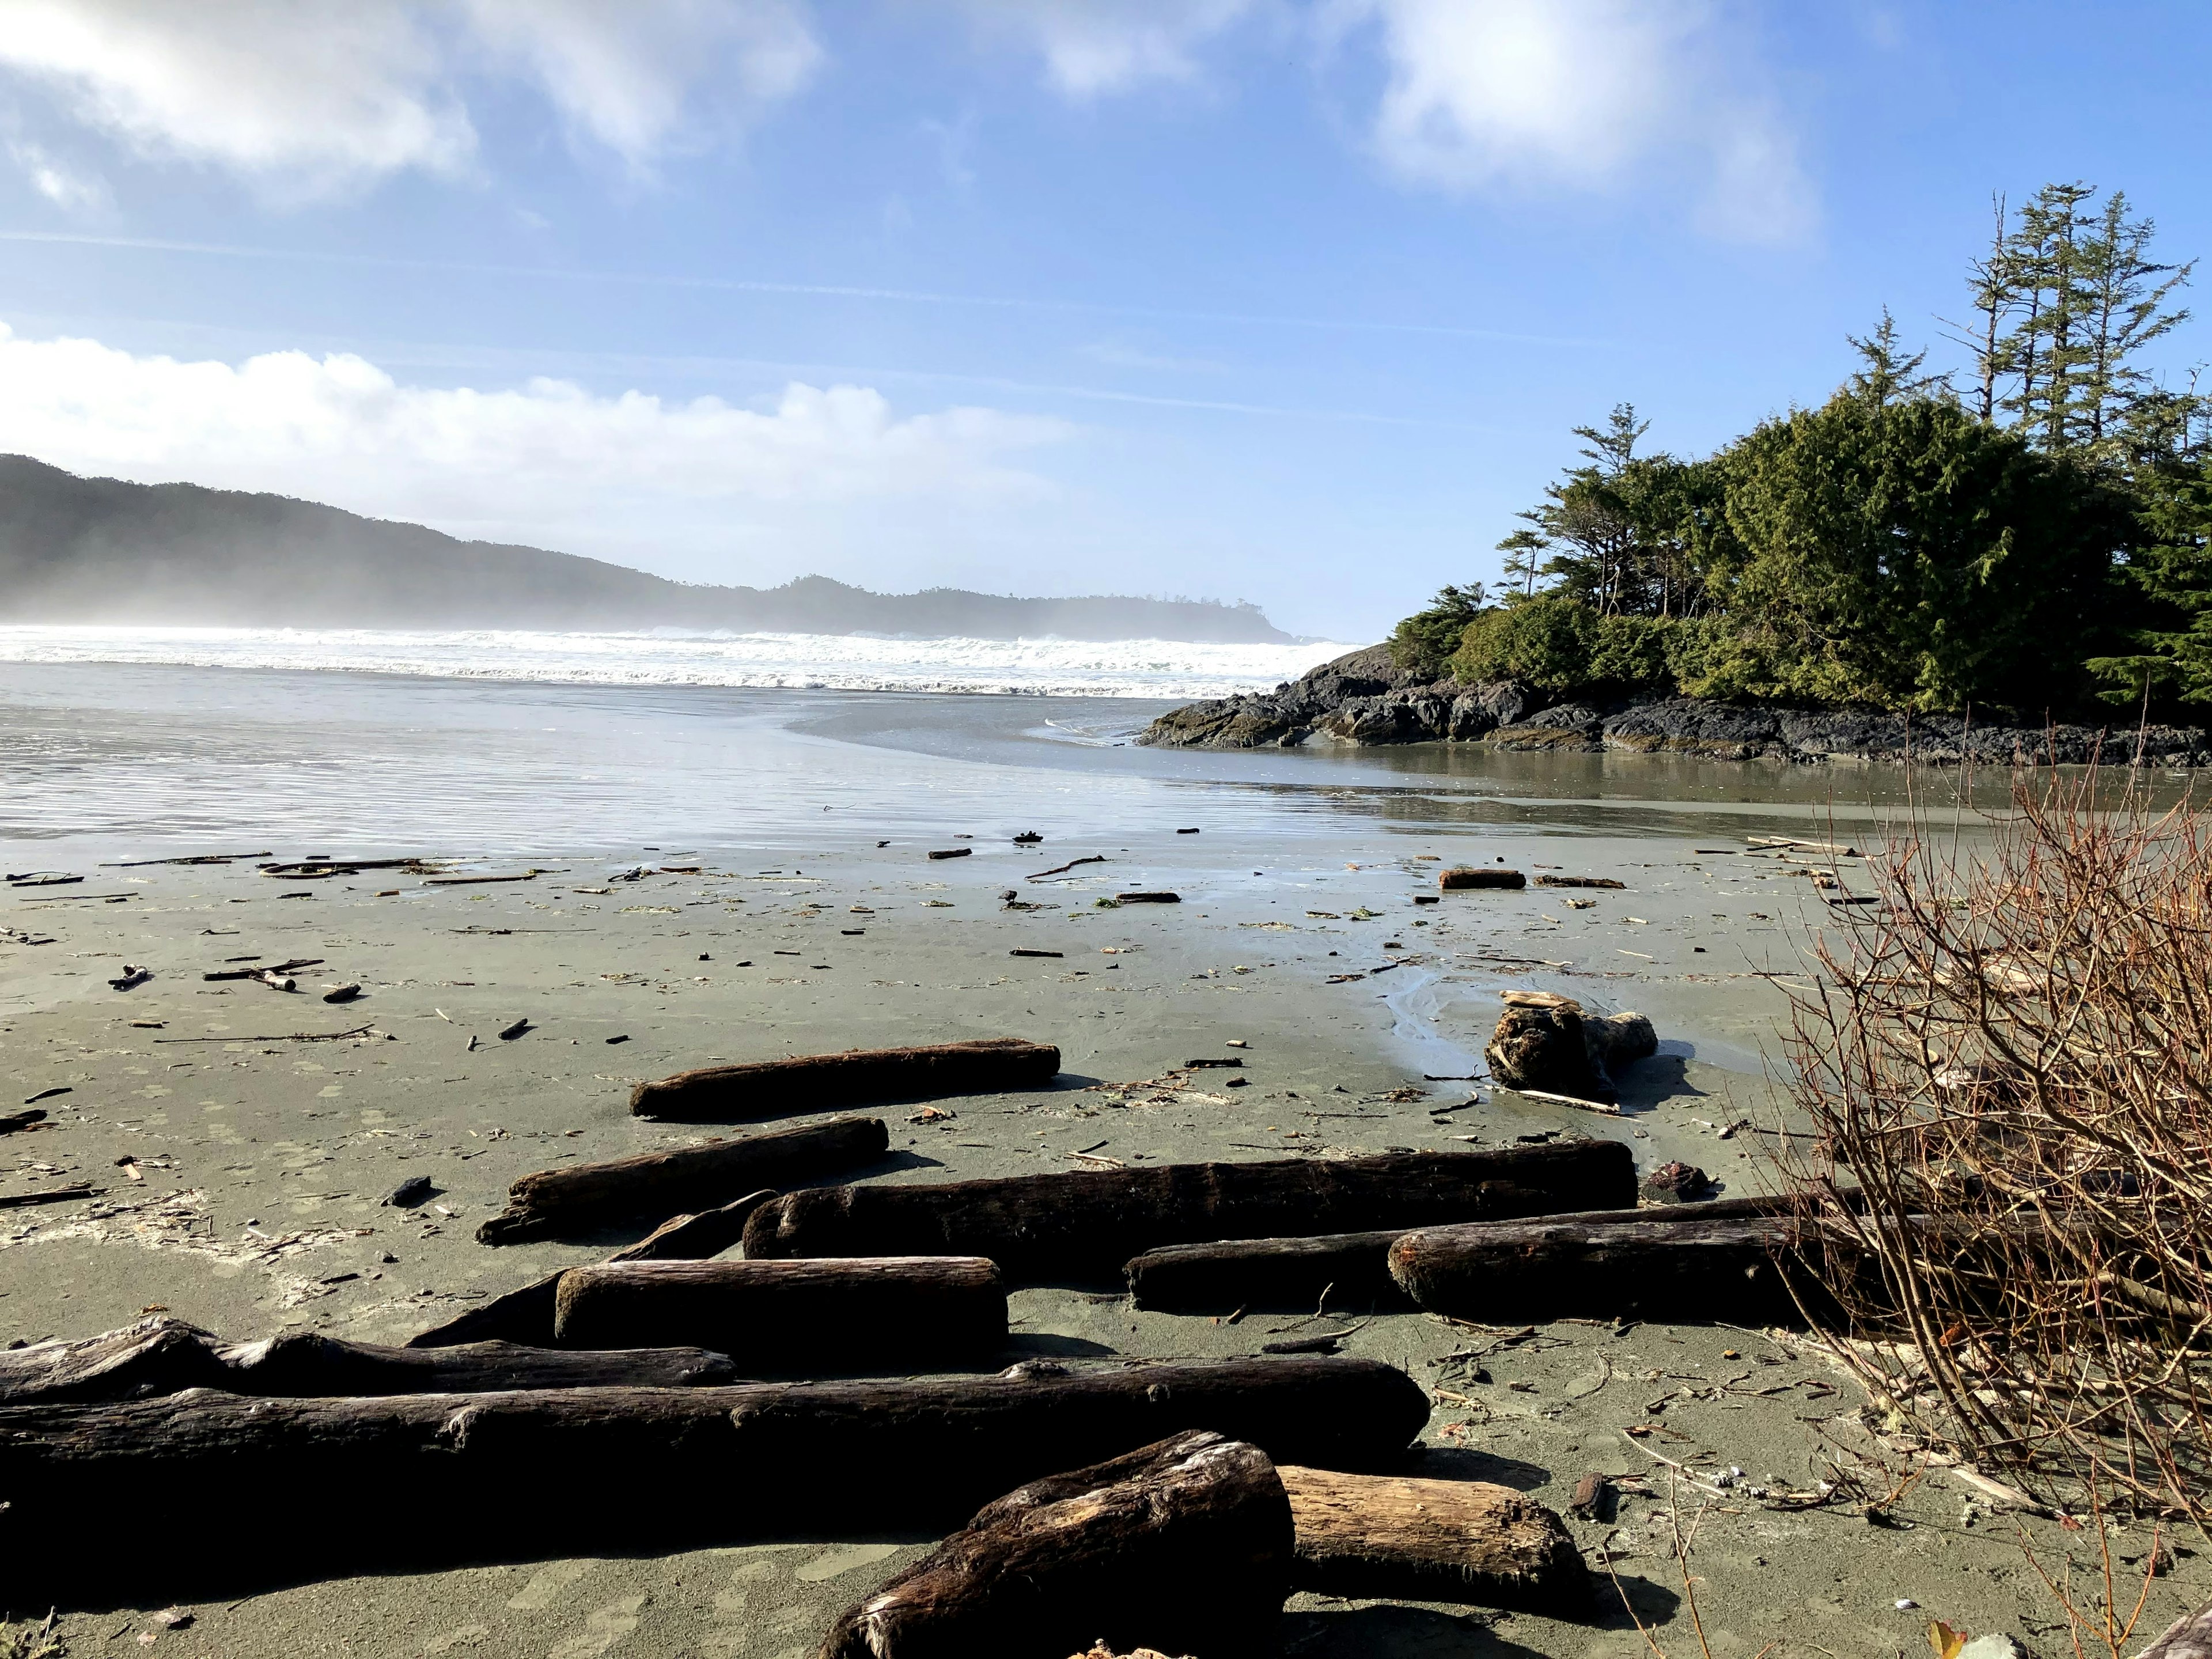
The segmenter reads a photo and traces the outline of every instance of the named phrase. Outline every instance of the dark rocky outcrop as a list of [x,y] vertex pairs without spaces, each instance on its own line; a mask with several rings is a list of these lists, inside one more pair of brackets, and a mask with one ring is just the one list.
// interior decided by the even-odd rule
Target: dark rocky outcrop
[[1383,645],[1342,656],[1270,691],[1196,703],[1162,714],[1138,739],[1151,745],[1220,749],[1479,741],[1504,751],[1664,753],[1707,760],[1919,762],[1930,764],[2085,763],[2090,760],[2179,767],[2212,766],[2212,739],[2199,727],[1987,725],[1954,715],[1904,716],[1863,708],[1824,710],[1726,703],[1679,696],[1598,701],[1584,697],[1553,703],[1518,681],[1476,685],[1428,679],[1395,666]]

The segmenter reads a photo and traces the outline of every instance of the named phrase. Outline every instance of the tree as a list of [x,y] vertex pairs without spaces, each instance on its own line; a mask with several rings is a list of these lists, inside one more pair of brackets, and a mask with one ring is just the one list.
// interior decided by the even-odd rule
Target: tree
[[1481,583],[1464,586],[1448,585],[1438,592],[1430,608],[1401,621],[1388,642],[1393,661],[1401,668],[1419,673],[1431,680],[1443,678],[1468,624],[1486,611],[1486,593]]
[[1879,325],[1869,337],[1845,336],[1862,358],[1864,366],[1846,382],[1846,391],[1880,407],[1905,398],[1953,395],[1948,376],[1921,373],[1929,354],[1924,350],[1908,354],[1900,344],[1894,319],[1885,305]]

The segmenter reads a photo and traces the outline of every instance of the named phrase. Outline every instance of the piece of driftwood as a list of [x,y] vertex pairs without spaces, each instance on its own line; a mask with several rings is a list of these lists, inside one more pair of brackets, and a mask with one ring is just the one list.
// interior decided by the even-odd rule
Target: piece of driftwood
[[1121,891],[1114,895],[1114,902],[1118,904],[1176,904],[1181,902],[1180,895],[1175,891],[1161,890]]
[[1633,1157],[1619,1142],[1586,1141],[1453,1153],[1388,1154],[1354,1158],[1175,1164],[924,1184],[804,1188],[761,1206],[746,1222],[744,1249],[748,1259],[951,1254],[988,1256],[1015,1284],[1116,1278],[1131,1256],[1169,1244],[1541,1214],[1572,1208],[1623,1207],[1634,1202]]
[[1535,878],[1535,884],[1540,887],[1566,889],[1586,889],[1625,890],[1625,884],[1618,879],[1595,877],[1568,876],[1547,872],[1539,874]]
[[[1030,1363],[1003,1374],[690,1389],[595,1389],[355,1398],[256,1399],[205,1389],[127,1403],[0,1407],[0,1553],[13,1577],[57,1597],[156,1595],[206,1599],[233,1585],[328,1577],[336,1559],[348,1573],[508,1559],[695,1548],[779,1537],[878,1539],[896,1528],[944,1530],[1021,1484],[1202,1427],[1259,1446],[1274,1458],[1314,1467],[1380,1468],[1401,1455],[1430,1416],[1425,1392],[1395,1367],[1349,1357],[1071,1366]],[[131,1491],[189,1492],[197,1514],[250,1513],[281,1492],[343,1493],[307,1527],[259,1528],[248,1551],[228,1527],[117,1528],[114,1494]]]
[[928,860],[938,861],[971,856],[973,849],[969,848],[930,850],[927,854]]
[[1068,1655],[1096,1639],[1112,1646],[1224,1659],[1276,1652],[1282,1606],[1291,1587],[1292,1510],[1271,1460],[1256,1447],[1202,1431],[1186,1433],[1091,1467],[1032,1482],[987,1505],[931,1553],[840,1617],[817,1651],[817,1659],[977,1659],[985,1655]]
[[[494,1340],[549,1347],[554,1341],[554,1315],[562,1269],[469,1310],[410,1339],[404,1346],[412,1349]],[[666,1260],[706,1260],[738,1243],[745,1218],[755,1206],[776,1194],[774,1188],[762,1188],[711,1211],[673,1217],[638,1242],[616,1251],[606,1259],[611,1262]]]
[[1687,1220],[1678,1208],[1663,1220],[1593,1224],[1553,1220],[1419,1229],[1401,1237],[1389,1248],[1390,1271],[1400,1287],[1424,1310],[1488,1322],[1620,1316],[1754,1325],[1799,1317],[1785,1267],[1796,1240],[1797,1224],[1791,1219]]
[[1066,864],[1025,877],[1024,880],[1034,881],[1065,872],[1085,865],[1108,861],[1104,855],[1092,855],[1074,860]]
[[2136,1659],[2212,1659],[2212,1604],[2207,1604],[2181,1617],[2138,1656]]
[[27,1109],[0,1115],[0,1135],[26,1131],[47,1120],[49,1114],[43,1109],[33,1108]]
[[90,1339],[48,1341],[0,1353],[0,1405],[76,1403],[146,1398],[205,1387],[239,1395],[289,1396],[473,1392],[584,1387],[687,1387],[727,1384],[737,1380],[736,1368],[720,1353],[686,1347],[574,1352],[490,1341],[428,1351],[361,1345],[309,1332],[235,1345],[177,1319],[158,1315]]
[[[1346,1311],[1407,1306],[1407,1298],[1390,1273],[1389,1246],[1413,1228],[1394,1227],[1346,1234],[1206,1242],[1145,1251],[1125,1264],[1124,1276],[1134,1304],[1147,1310],[1192,1313],[1233,1310],[1237,1308],[1314,1310],[1326,1297],[1327,1307]],[[1749,1218],[1789,1213],[1787,1200],[1743,1197],[1652,1209],[1631,1207],[1547,1215],[1547,1223],[1609,1224]]]
[[881,1118],[850,1117],[684,1148],[531,1173],[511,1183],[509,1207],[478,1226],[479,1243],[498,1244],[567,1236],[629,1218],[666,1215],[715,1207],[748,1189],[814,1178],[876,1160],[888,1150],[888,1128]]
[[1006,1036],[928,1046],[843,1052],[697,1069],[635,1085],[629,1108],[634,1115],[700,1121],[738,1121],[886,1102],[1048,1087],[1060,1068],[1060,1050],[1054,1046]]
[[94,1188],[87,1182],[32,1192],[0,1194],[0,1209],[27,1207],[94,1197],[102,1194],[106,1189]]
[[325,959],[294,959],[283,963],[224,969],[204,974],[203,980],[206,981],[257,980],[272,974],[280,975],[306,968],[324,965]]
[[1522,889],[1527,884],[1524,872],[1501,867],[1455,867],[1439,872],[1438,884],[1440,890],[1448,891],[1481,889]]
[[554,1334],[563,1348],[619,1349],[673,1345],[699,1346],[729,1353],[747,1376],[817,1375],[840,1368],[908,1372],[976,1364],[999,1354],[1007,1340],[1006,1294],[996,1266],[978,1257],[942,1256],[845,1260],[623,1262],[571,1268],[562,1276],[555,1302]]
[[1618,1097],[1613,1072],[1621,1066],[1656,1053],[1657,1038],[1648,1017],[1629,1011],[1610,1016],[1591,1016],[1577,1000],[1551,993],[1506,992],[1505,1006],[1485,1052],[1492,1080],[1500,1087],[1534,1094],[1563,1096],[1574,1103],[1613,1104]]
[[1338,1596],[1453,1601],[1534,1610],[1568,1617],[1588,1612],[1592,1599],[1587,1567],[1560,1517],[1517,1491],[1486,1482],[1370,1476],[1285,1465],[1279,1472],[1289,1498],[1296,1531],[1295,1588]]

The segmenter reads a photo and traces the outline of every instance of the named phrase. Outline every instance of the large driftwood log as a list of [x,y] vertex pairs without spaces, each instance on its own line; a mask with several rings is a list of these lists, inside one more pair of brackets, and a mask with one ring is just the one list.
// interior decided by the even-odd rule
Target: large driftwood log
[[844,1052],[697,1069],[635,1085],[629,1105],[634,1115],[697,1121],[739,1121],[894,1101],[1048,1087],[1060,1067],[1058,1048],[1015,1038],[995,1038],[921,1047]]
[[1633,1203],[1633,1158],[1620,1143],[1589,1141],[1455,1153],[1395,1154],[1346,1159],[1164,1165],[917,1185],[821,1188],[790,1193],[755,1210],[744,1230],[747,1258],[953,1254],[988,1256],[1013,1283],[1114,1278],[1132,1255],[1160,1246],[1209,1240],[1355,1231]]
[[720,1206],[750,1189],[807,1180],[876,1160],[889,1149],[888,1130],[881,1118],[849,1117],[684,1148],[526,1174],[511,1185],[509,1208],[479,1225],[478,1242],[498,1244],[559,1237],[643,1214],[659,1217]]
[[[1328,1306],[1345,1310],[1406,1305],[1406,1296],[1390,1274],[1389,1246],[1413,1228],[1398,1228],[1316,1237],[1219,1241],[1164,1248],[1139,1255],[1125,1265],[1125,1278],[1136,1306],[1152,1310],[1182,1312],[1228,1311],[1241,1307],[1315,1309],[1325,1295]],[[1787,1212],[1786,1200],[1749,1198],[1714,1200],[1666,1208],[1590,1211],[1546,1216],[1546,1224],[1634,1224],[1751,1218]]]
[[1292,1512],[1272,1462],[1255,1446],[1194,1431],[1090,1468],[1033,1482],[988,1505],[935,1551],[840,1617],[818,1650],[817,1659],[975,1659],[981,1655],[1068,1655],[1101,1639],[1115,1650],[1140,1647],[1210,1659],[1274,1653],[1283,1605],[1291,1586]]
[[246,1395],[284,1396],[454,1393],[613,1386],[674,1388],[728,1384],[737,1380],[737,1370],[723,1354],[690,1346],[573,1352],[493,1341],[427,1351],[352,1343],[313,1333],[298,1333],[234,1345],[177,1319],[155,1316],[91,1339],[46,1342],[0,1353],[0,1405],[61,1404],[149,1398],[204,1387]]
[[[483,1340],[501,1340],[546,1347],[554,1342],[554,1313],[562,1269],[479,1305],[410,1338],[404,1346],[410,1348],[437,1347]],[[655,1260],[703,1260],[717,1255],[739,1241],[746,1217],[755,1206],[775,1195],[775,1188],[763,1188],[711,1211],[673,1217],[638,1242],[616,1251],[606,1259],[611,1262]]]
[[1591,1601],[1587,1570],[1573,1540],[1559,1516],[1511,1488],[1484,1482],[1375,1477],[1284,1465],[1279,1470],[1297,1528],[1294,1584],[1302,1590],[1332,1595],[1456,1601],[1524,1608],[1571,1616],[1586,1612]]
[[2166,1630],[2137,1659],[2212,1659],[2212,1603],[2185,1614]]
[[[467,1395],[258,1400],[203,1389],[122,1404],[0,1407],[0,1559],[53,1596],[215,1593],[228,1584],[326,1577],[335,1559],[349,1572],[563,1554],[698,1547],[775,1536],[880,1537],[887,1528],[953,1526],[992,1497],[1058,1470],[1102,1460],[1191,1429],[1210,1428],[1302,1465],[1374,1468],[1401,1455],[1430,1414],[1425,1391],[1395,1367],[1346,1357],[1084,1366],[1030,1364],[993,1376],[682,1389],[592,1389]],[[115,1529],[117,1491],[185,1491],[205,1514],[258,1511],[283,1492],[343,1493],[311,1528],[262,1528],[245,1551],[230,1528]]]
[[1006,1296],[999,1271],[990,1261],[975,1257],[880,1257],[842,1260],[626,1262],[573,1268],[562,1276],[556,1303],[555,1340],[568,1348],[629,1349],[650,1344],[696,1343],[729,1353],[747,1376],[817,1374],[840,1366],[909,1372],[987,1361],[1005,1348],[1007,1334]]
[[1611,1104],[1618,1097],[1613,1073],[1622,1065],[1656,1053],[1656,1036],[1647,1016],[1626,1012],[1610,1016],[1589,1015],[1577,1000],[1551,993],[1507,992],[1504,1011],[1484,1054],[1493,1081],[1504,1089],[1538,1091]]
[[1785,1272],[1799,1228],[1789,1218],[1683,1221],[1671,1218],[1664,1221],[1602,1224],[1539,1221],[1415,1230],[1389,1247],[1390,1271],[1400,1287],[1424,1310],[1490,1322],[1571,1317],[1631,1316],[1755,1324],[1798,1316],[1790,1281],[1809,1290],[1804,1276]]

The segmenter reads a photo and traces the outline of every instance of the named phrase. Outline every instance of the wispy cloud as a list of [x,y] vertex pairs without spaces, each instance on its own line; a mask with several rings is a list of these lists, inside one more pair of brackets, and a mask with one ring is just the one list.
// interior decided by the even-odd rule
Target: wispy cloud
[[1048,82],[1063,94],[1081,100],[1122,92],[1149,82],[1192,82],[1200,77],[1199,48],[1254,10],[1254,0],[960,0],[960,3],[986,35],[1014,40],[1040,56]]

